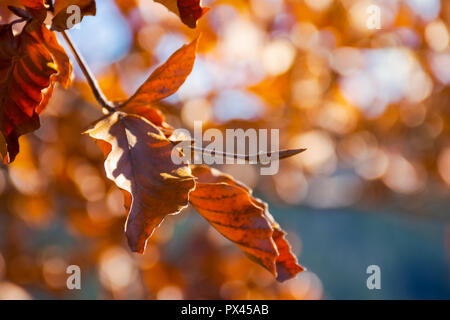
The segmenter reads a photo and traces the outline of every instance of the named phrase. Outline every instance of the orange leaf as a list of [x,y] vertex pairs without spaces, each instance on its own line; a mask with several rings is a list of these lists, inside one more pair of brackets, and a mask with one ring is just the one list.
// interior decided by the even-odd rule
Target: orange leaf
[[293,277],[304,269],[297,264],[297,260],[291,251],[284,232],[275,221],[268,211],[265,203],[253,197],[250,189],[236,181],[232,177],[205,166],[192,166],[192,173],[197,178],[195,190],[190,193],[190,202],[199,213],[219,232],[234,243],[253,260],[260,264],[276,276],[278,281],[284,281]]
[[191,72],[194,65],[198,40],[198,38],[188,45],[185,45],[174,53],[166,62],[155,70],[146,81],[126,103],[130,109],[137,105],[148,105],[153,102],[160,100],[171,95],[177,91],[179,87],[183,84],[188,76]]
[[188,45],[185,45],[174,53],[166,62],[155,70],[146,81],[129,100],[124,103],[120,110],[127,113],[140,115],[157,126],[162,130],[169,130],[173,129],[164,121],[164,115],[156,108],[150,105],[154,102],[171,95],[176,92],[186,79],[191,72],[195,61],[195,57],[198,40],[198,38]]
[[52,55],[55,63],[58,70],[58,74],[54,78],[54,80],[60,83],[64,88],[68,88],[71,84],[72,80],[72,72],[73,68],[69,58],[63,47],[59,43],[55,34],[45,27],[42,27],[37,29],[33,35],[36,40],[44,44],[48,50]]
[[33,37],[39,42],[45,45],[47,49],[51,54],[54,60],[58,73],[51,76],[51,83],[50,87],[46,90],[44,94],[44,98],[37,109],[37,113],[41,113],[48,103],[52,95],[55,84],[58,82],[65,88],[67,88],[71,85],[72,79],[72,74],[73,68],[69,58],[66,53],[64,49],[60,45],[56,37],[55,33],[49,30],[45,26],[40,26],[36,28],[36,32],[32,33]]
[[120,112],[116,112],[96,123],[94,127],[86,132],[98,142],[106,157],[105,166],[108,178],[115,182],[118,187],[124,190],[125,200],[125,205],[129,212],[126,224],[126,233],[130,248],[136,252],[143,253],[145,249],[147,240],[168,214],[177,214],[188,205],[188,193],[195,185],[189,166],[174,164],[171,159],[172,144],[155,125],[141,117]]
[[38,28],[35,24],[27,24],[19,36],[13,36],[12,25],[0,25],[0,130],[7,146],[7,153],[4,157],[4,162],[8,163],[13,161],[19,150],[18,137],[38,129],[40,125],[37,109],[45,98],[42,90],[49,88],[51,84],[51,77],[58,72],[52,55],[44,44],[36,40],[35,33]]
[[[55,15],[53,19],[51,29],[58,31],[62,31],[72,28],[73,24],[81,22],[84,16],[90,15],[95,17],[96,13],[96,4],[95,0],[55,0]],[[68,8],[75,5],[79,7],[81,16],[80,21],[76,21],[72,18],[74,13],[69,10],[68,13]]]

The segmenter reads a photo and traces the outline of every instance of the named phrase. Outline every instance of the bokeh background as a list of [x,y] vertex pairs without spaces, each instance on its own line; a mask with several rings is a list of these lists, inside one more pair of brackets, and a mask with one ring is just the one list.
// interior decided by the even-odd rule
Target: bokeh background
[[[42,129],[21,139],[21,152],[14,163],[0,169],[0,298],[41,299],[404,299],[450,298],[450,47],[450,2],[445,0],[393,0],[377,1],[355,0],[210,0],[202,3],[211,9],[200,21],[196,30],[189,29],[164,7],[150,0],[97,0],[97,17],[86,17],[78,29],[71,30],[70,34],[96,75],[108,98],[121,100],[132,94],[153,70],[181,46],[202,33],[198,56],[193,72],[178,93],[158,105],[174,127],[192,128],[195,120],[203,120],[205,127],[226,128],[280,128],[281,148],[307,147],[308,152],[283,161],[276,176],[260,176],[258,167],[238,165],[220,167],[253,188],[255,194],[269,202],[272,213],[286,231],[301,264],[308,269],[293,280],[280,284],[265,270],[249,261],[240,251],[216,232],[193,210],[186,210],[181,215],[168,217],[153,237],[144,256],[133,255],[127,247],[123,232],[125,217],[121,192],[105,178],[102,155],[92,140],[80,134],[101,114],[80,72],[76,70],[75,85],[69,90],[58,89],[42,117]],[[82,272],[82,290],[66,289],[66,267],[72,264],[80,265]],[[381,290],[368,290],[366,268],[373,263],[381,268]],[[375,4],[381,8],[381,30],[367,29],[368,7]],[[4,11],[0,11],[3,23],[13,18]]]

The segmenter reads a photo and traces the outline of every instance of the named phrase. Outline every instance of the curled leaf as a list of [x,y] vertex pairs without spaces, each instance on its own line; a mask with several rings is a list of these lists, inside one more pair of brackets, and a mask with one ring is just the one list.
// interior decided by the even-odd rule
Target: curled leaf
[[190,193],[190,202],[199,213],[219,232],[234,243],[253,260],[261,265],[277,277],[278,281],[286,281],[305,269],[297,264],[297,259],[291,251],[290,245],[284,237],[285,233],[275,221],[268,211],[265,203],[251,195],[251,190],[227,175],[205,166],[192,166],[192,174],[197,178],[195,190]]
[[40,125],[38,112],[43,109],[42,103],[51,92],[47,90],[51,85],[51,77],[58,72],[53,56],[44,43],[36,41],[36,32],[41,27],[29,23],[18,36],[14,36],[11,25],[0,25],[0,130],[6,144],[7,154],[4,158],[5,163],[12,162],[19,151],[18,138],[22,135],[38,129]]
[[55,63],[58,71],[53,80],[59,82],[64,88],[68,88],[71,84],[72,80],[72,74],[73,68],[69,58],[67,54],[63,48],[59,43],[55,34],[45,27],[41,26],[43,27],[37,29],[33,35],[36,40],[44,44],[53,57]]
[[96,4],[95,0],[55,0],[54,11],[54,17],[52,21],[51,29],[57,31],[63,31],[71,28],[76,24],[81,22],[84,17],[90,15],[95,17],[96,11]]
[[38,114],[42,112],[42,111],[47,105],[52,95],[56,82],[59,82],[64,88],[68,88],[71,84],[72,80],[72,74],[73,68],[69,58],[64,50],[58,42],[55,33],[49,30],[45,26],[41,26],[35,29],[37,30],[32,35],[40,43],[44,44],[47,49],[53,57],[54,63],[57,69],[58,73],[51,76],[51,83],[47,90],[45,91],[44,98],[37,109]]
[[198,19],[199,19],[210,9],[201,7],[201,0],[154,0],[160,3],[167,7],[170,11],[178,15],[184,24],[185,24],[191,28],[195,28],[197,24]]
[[158,128],[147,120],[136,115],[130,115],[120,112],[116,112],[96,123],[94,127],[86,132],[98,142],[106,157],[105,168],[108,178],[115,182],[117,186],[124,191],[125,199],[125,205],[129,212],[126,224],[126,233],[129,246],[133,251],[141,253],[145,250],[147,240],[167,215],[176,214],[188,205],[188,195],[195,185],[189,166],[181,164],[174,164],[171,159],[172,145]]

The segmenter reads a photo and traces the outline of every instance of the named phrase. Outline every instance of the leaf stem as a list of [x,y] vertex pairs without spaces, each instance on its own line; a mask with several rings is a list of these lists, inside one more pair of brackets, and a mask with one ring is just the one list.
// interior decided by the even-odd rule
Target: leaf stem
[[107,99],[101,90],[97,82],[95,77],[92,73],[85,61],[79,52],[79,51],[75,46],[70,39],[68,35],[65,31],[61,31],[62,35],[69,46],[89,85],[97,101],[100,105],[111,113],[116,112],[116,110],[112,102]]

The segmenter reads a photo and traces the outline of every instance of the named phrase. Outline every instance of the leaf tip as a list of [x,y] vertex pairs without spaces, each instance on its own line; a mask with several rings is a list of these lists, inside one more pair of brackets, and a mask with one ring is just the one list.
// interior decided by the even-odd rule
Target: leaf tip
[[288,269],[281,265],[282,264],[277,263],[277,275],[276,280],[279,282],[284,282],[294,278],[298,275],[296,274],[300,273],[307,270],[303,267],[297,264],[294,268]]
[[305,148],[302,148],[298,149],[292,149],[284,150],[279,152],[279,159],[285,159],[296,155],[304,152],[308,149]]

